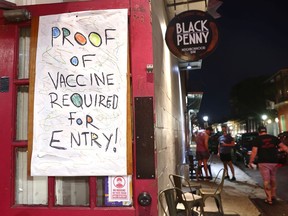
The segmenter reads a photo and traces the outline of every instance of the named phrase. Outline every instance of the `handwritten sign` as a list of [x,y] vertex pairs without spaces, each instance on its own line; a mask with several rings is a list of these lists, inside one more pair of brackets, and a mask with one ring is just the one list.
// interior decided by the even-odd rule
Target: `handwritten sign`
[[31,162],[31,176],[100,176],[127,175],[126,140],[126,106],[127,84],[127,28],[128,24],[127,19],[128,15],[126,8],[116,10],[90,11],[53,15],[40,17],[37,47],[34,102],[33,148]]

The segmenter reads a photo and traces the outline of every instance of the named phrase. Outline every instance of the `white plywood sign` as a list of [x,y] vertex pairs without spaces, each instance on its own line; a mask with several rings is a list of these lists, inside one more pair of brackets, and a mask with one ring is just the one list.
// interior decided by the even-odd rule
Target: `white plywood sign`
[[31,176],[104,176],[127,175],[126,136],[127,55],[128,16],[126,8],[116,10],[89,11],[52,15],[40,17],[37,48],[35,79],[33,133],[33,148],[31,162]]

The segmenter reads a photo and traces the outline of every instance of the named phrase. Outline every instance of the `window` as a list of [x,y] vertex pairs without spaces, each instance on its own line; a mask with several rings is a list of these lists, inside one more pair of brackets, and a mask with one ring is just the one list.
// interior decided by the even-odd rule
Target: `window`
[[29,176],[27,171],[28,169],[27,165],[28,163],[27,141],[28,129],[28,107],[29,85],[29,58],[30,36],[30,28],[25,27],[19,29],[19,45],[18,66],[18,70],[17,77],[15,80],[17,94],[16,97],[16,127],[15,140],[20,142],[15,142],[15,179],[15,204],[33,205],[37,204],[46,205],[48,204],[48,177],[33,177]]
[[30,54],[29,56],[30,38],[30,29],[29,27],[25,27],[20,29],[19,46],[19,53],[18,60],[19,58],[18,67],[18,79],[27,79],[29,76],[29,62]]
[[17,87],[17,104],[16,123],[16,140],[27,140],[28,128],[28,94],[29,88],[28,90],[28,85],[21,85]]
[[88,206],[89,204],[89,178],[87,177],[56,177],[56,205],[64,205],[68,206],[72,205],[83,206]]
[[48,192],[47,188],[48,186],[47,181],[47,177],[32,177],[27,174],[27,148],[16,148],[16,170],[15,179],[16,177],[15,186],[15,203],[18,204],[36,204],[47,205],[48,203]]

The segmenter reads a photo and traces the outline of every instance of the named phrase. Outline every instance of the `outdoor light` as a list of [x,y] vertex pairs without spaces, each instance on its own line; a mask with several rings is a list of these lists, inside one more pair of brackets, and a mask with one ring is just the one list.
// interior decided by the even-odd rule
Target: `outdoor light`
[[268,116],[265,114],[264,113],[261,117],[263,122],[262,123],[264,127],[266,125],[265,121],[267,120]]
[[203,116],[203,119],[206,123],[208,120],[208,116]]
[[208,116],[203,116],[204,124],[204,128],[208,127]]
[[271,124],[272,122],[271,118],[270,120],[269,118],[267,121],[268,124]]
[[278,117],[276,117],[275,120],[276,123],[280,122],[279,121]]
[[264,114],[265,115],[261,115],[263,116],[261,117],[264,122],[268,117],[268,116]]
[[193,68],[192,67],[189,63],[187,66],[188,71],[189,70]]

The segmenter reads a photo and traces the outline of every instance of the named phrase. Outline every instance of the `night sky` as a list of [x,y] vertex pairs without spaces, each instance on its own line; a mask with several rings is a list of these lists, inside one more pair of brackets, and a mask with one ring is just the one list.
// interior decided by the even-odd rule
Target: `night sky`
[[288,21],[287,0],[224,0],[217,12],[221,14],[221,18],[216,19],[219,31],[219,41],[217,47],[214,52],[202,60],[202,68],[199,70],[190,71],[190,78],[188,90],[197,90],[201,89],[204,92],[199,114],[198,115],[200,119],[206,114],[209,118],[209,123],[219,122],[224,118],[230,116],[229,97],[232,86],[247,78],[265,75],[269,76],[275,73],[280,69],[288,67]]

